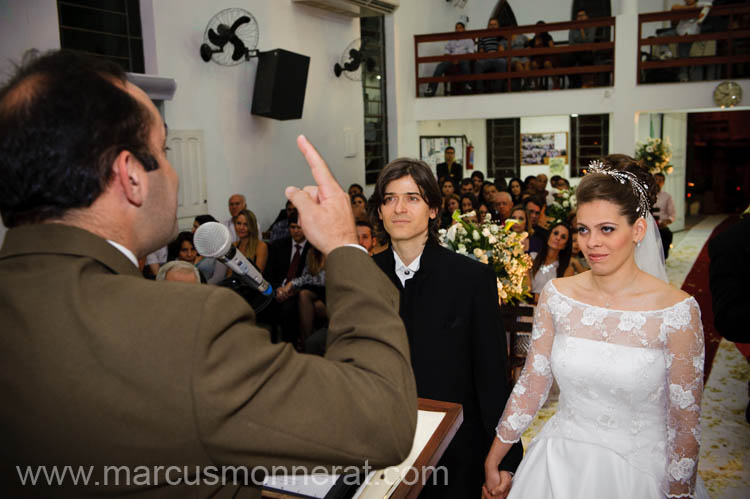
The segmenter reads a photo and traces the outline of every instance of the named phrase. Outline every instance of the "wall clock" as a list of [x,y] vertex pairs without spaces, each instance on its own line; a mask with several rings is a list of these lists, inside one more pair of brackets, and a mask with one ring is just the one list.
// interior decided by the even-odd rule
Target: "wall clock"
[[713,96],[715,104],[723,108],[729,107],[733,107],[740,104],[742,97],[742,88],[738,83],[731,81],[726,81],[719,84],[714,91]]

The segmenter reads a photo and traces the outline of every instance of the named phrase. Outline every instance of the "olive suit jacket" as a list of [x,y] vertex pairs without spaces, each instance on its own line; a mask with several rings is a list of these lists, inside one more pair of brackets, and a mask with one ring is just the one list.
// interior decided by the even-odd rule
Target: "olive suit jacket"
[[[398,292],[364,252],[347,246],[332,251],[327,261],[330,324],[326,358],[296,353],[289,344],[270,344],[268,333],[254,324],[254,311],[234,292],[215,286],[145,280],[124,255],[103,239],[80,229],[56,223],[15,227],[8,232],[0,256],[0,384],[3,400],[0,410],[1,451],[0,497],[34,497],[120,495],[139,497],[259,497],[259,489],[222,483],[223,466],[245,467],[236,480],[262,479],[261,471],[275,466],[368,464],[379,467],[400,462],[410,450],[416,424],[417,402],[407,338],[398,313]],[[21,474],[51,466],[92,466],[88,487],[72,486],[72,476],[65,477],[61,486],[21,486]],[[116,474],[103,466],[119,466],[119,485],[113,485]],[[169,485],[185,475],[188,483]]]

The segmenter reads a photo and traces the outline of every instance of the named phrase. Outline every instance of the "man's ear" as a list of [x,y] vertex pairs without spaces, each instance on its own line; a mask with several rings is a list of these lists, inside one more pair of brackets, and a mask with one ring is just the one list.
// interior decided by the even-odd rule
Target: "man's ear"
[[119,153],[114,162],[113,167],[115,176],[115,180],[118,184],[127,200],[133,205],[139,207],[142,205],[145,198],[144,183],[146,173],[141,164],[131,152],[124,150]]

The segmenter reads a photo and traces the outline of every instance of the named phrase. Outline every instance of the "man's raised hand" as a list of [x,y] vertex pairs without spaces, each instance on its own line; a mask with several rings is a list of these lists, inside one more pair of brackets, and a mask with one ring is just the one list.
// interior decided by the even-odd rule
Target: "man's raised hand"
[[326,255],[336,248],[346,244],[358,244],[358,239],[353,217],[350,198],[334,178],[325,162],[314,147],[304,136],[300,135],[297,139],[297,144],[310,167],[312,175],[317,185],[305,187],[301,190],[296,187],[287,187],[285,193],[288,199],[294,204],[298,211],[299,220],[306,237],[312,245]]

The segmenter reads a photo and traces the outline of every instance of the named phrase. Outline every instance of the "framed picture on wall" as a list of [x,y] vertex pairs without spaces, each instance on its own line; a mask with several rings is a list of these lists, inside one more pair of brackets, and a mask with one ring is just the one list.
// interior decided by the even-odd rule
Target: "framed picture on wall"
[[420,159],[430,165],[434,173],[436,170],[436,164],[444,162],[444,152],[446,148],[450,146],[454,147],[456,153],[455,158],[456,162],[465,165],[464,157],[465,155],[465,147],[464,136],[420,136]]
[[553,132],[549,133],[531,133],[521,134],[521,165],[544,165],[549,163],[551,158],[560,158],[567,164],[568,148],[568,132]]

